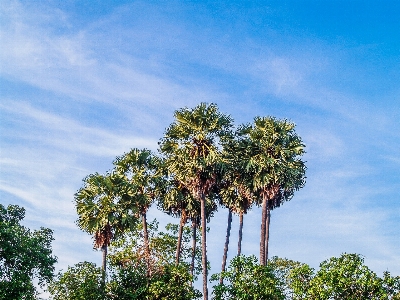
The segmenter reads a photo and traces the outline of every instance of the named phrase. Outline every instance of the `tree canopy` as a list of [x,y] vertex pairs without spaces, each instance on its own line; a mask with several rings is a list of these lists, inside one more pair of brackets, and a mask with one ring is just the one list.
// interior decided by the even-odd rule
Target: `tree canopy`
[[[256,117],[253,124],[240,125],[234,133],[232,117],[220,113],[216,104],[201,103],[193,109],[185,108],[175,111],[175,121],[167,128],[161,141],[158,155],[147,149],[133,149],[114,160],[114,169],[104,174],[94,173],[84,178],[84,184],[77,192],[74,199],[78,215],[77,226],[93,236],[95,248],[102,248],[103,260],[101,268],[90,262],[80,262],[53,277],[54,265],[57,260],[51,253],[52,231],[46,228],[32,231],[20,224],[25,215],[25,209],[15,205],[0,206],[0,299],[37,299],[36,281],[42,289],[46,284],[53,300],[113,299],[182,300],[208,299],[207,277],[210,266],[207,260],[206,244],[207,222],[211,220],[218,208],[228,208],[228,222],[221,273],[212,275],[211,280],[220,282],[213,286],[212,297],[216,300],[228,299],[239,300],[284,300],[323,300],[400,299],[400,277],[384,272],[381,278],[364,264],[364,258],[358,254],[345,254],[322,261],[318,271],[306,264],[284,258],[274,257],[268,260],[268,244],[270,211],[292,198],[295,191],[304,187],[306,166],[302,158],[306,147],[295,131],[294,123],[272,117]],[[255,205],[262,206],[260,250],[260,261],[254,256],[241,255],[243,215]],[[168,224],[165,232],[158,231],[158,221],[147,222],[147,212],[155,202],[162,212],[180,217],[180,224]],[[238,214],[240,219],[238,253],[226,268],[232,213]],[[194,287],[194,281],[203,272],[203,294]],[[185,226],[188,220],[192,220],[192,227]]]
[[52,280],[54,269],[54,265],[57,261],[56,257],[52,255],[52,249],[51,244],[53,240],[52,230],[43,227],[38,230],[32,231],[19,223],[25,218],[25,209],[16,205],[10,205],[6,207],[0,204],[0,299],[35,299],[38,293],[33,280],[37,280],[38,284],[42,288]]

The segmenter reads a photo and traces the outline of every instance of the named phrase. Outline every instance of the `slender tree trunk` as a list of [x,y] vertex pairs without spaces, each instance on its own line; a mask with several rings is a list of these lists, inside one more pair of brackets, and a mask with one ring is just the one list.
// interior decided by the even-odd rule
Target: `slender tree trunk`
[[239,233],[238,246],[238,250],[237,255],[240,256],[241,254],[241,248],[242,238],[243,222],[243,211],[241,211],[239,217]]
[[202,229],[201,227],[202,233],[202,257],[203,279],[203,298],[204,300],[208,300],[208,289],[207,285],[208,277],[207,263],[206,234],[206,217],[205,200],[205,195],[203,191],[200,191],[199,196],[201,203],[201,223]]
[[106,265],[107,249],[107,245],[103,245],[101,249],[102,251],[102,278],[103,284],[105,284],[106,274]]
[[[228,253],[229,242],[230,236],[231,227],[232,219],[232,213],[231,209],[229,209],[227,226],[226,239],[224,249],[224,251],[222,263],[222,272],[225,271],[226,266],[226,262]],[[224,283],[223,282],[223,277],[221,276],[220,280],[220,284]]]
[[269,240],[269,231],[270,225],[271,211],[269,207],[267,209],[266,221],[265,222],[266,230],[265,235],[266,233],[265,240],[265,264],[269,263],[268,262],[268,258]]
[[196,218],[195,216],[192,220],[192,233],[193,231],[192,238],[192,252],[191,269],[191,274],[193,277],[194,273],[195,258],[196,252],[196,241],[197,243],[196,237],[196,233],[197,227]]
[[182,210],[180,224],[178,235],[177,247],[176,252],[176,265],[178,265],[179,264],[181,249],[182,240],[183,228],[186,222],[186,214],[185,210]]
[[266,229],[266,225],[267,205],[267,199],[266,195],[263,195],[262,211],[261,226],[260,246],[260,265],[265,265],[265,245]]
[[146,276],[149,277],[151,276],[150,259],[150,255],[149,242],[148,233],[146,216],[146,212],[143,212],[142,215],[143,232],[144,238],[145,253],[146,267],[147,267]]

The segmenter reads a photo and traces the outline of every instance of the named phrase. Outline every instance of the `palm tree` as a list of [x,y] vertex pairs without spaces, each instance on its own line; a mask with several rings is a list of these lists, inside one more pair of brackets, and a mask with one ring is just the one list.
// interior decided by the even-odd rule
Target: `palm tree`
[[138,220],[137,215],[137,207],[132,204],[132,196],[133,188],[121,175],[114,173],[103,175],[96,173],[85,177],[83,186],[75,195],[75,201],[78,217],[77,224],[82,230],[94,235],[94,247],[102,249],[103,255],[102,263],[103,277],[105,281],[106,266],[107,248],[112,240],[118,237],[126,230],[133,229],[136,225]]
[[[228,208],[228,221],[226,239],[222,264],[222,271],[225,271],[226,262],[229,243],[230,233],[232,218],[232,213],[239,214],[239,229],[238,250],[237,255],[241,255],[241,247],[243,223],[243,214],[245,214],[254,202],[254,197],[251,192],[250,187],[246,186],[246,171],[240,163],[241,156],[240,149],[240,144],[238,138],[238,132],[229,139],[226,139],[223,144],[223,153],[225,161],[228,162],[224,175],[223,180],[219,187],[219,195],[221,204]],[[221,278],[221,285],[222,283],[222,276]]]
[[240,168],[246,169],[245,178],[247,185],[258,199],[258,204],[262,206],[261,234],[260,241],[260,264],[265,265],[268,258],[268,247],[270,215],[271,210],[278,207],[284,202],[290,200],[293,196],[295,191],[303,187],[305,183],[305,175],[306,167],[304,162],[299,157],[305,153],[303,143],[301,139],[294,131],[295,125],[287,120],[281,120],[271,117],[256,117],[253,125],[246,125],[241,127],[239,131],[241,136],[239,140],[240,161],[239,159]]
[[[232,217],[232,213],[238,214],[240,223],[239,224],[238,256],[241,254],[241,247],[243,223],[243,216],[250,208],[253,202],[253,196],[249,189],[244,184],[244,178],[245,170],[239,170],[239,164],[237,164],[237,153],[234,147],[232,147],[227,151],[228,161],[230,162],[224,175],[224,180],[220,186],[219,193],[220,201],[222,205],[228,208],[228,217],[226,238],[222,263],[222,271],[225,271],[227,256],[228,252]],[[222,285],[223,279],[221,276],[220,282]]]
[[133,205],[135,205],[140,213],[143,226],[143,233],[145,249],[145,255],[147,267],[147,276],[151,276],[150,254],[149,241],[146,216],[147,211],[155,199],[157,195],[159,183],[162,179],[161,175],[158,171],[160,168],[160,159],[153,155],[150,150],[145,149],[141,150],[135,148],[121,156],[116,158],[114,164],[118,173],[124,176],[134,188],[133,199]]
[[206,227],[206,198],[210,195],[220,179],[220,173],[224,169],[219,145],[219,141],[229,135],[232,121],[230,117],[220,113],[216,105],[202,103],[193,109],[184,108],[175,112],[175,120],[167,129],[163,138],[160,143],[161,152],[166,156],[166,165],[170,173],[189,190],[192,196],[200,202],[201,210],[202,246],[203,286],[203,298],[208,300],[207,279]]
[[183,228],[186,223],[195,209],[195,200],[185,186],[184,186],[177,181],[167,177],[168,179],[163,182],[164,183],[161,188],[159,200],[158,205],[160,209],[168,214],[173,216],[180,217],[180,224],[179,228],[175,261],[177,266],[179,264],[181,249],[182,238]]

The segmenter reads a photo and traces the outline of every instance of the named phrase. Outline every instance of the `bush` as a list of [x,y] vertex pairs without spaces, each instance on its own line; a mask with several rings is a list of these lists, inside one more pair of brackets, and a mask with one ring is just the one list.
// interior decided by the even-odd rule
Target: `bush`
[[255,256],[238,256],[231,261],[227,271],[212,275],[211,280],[215,281],[219,280],[221,276],[228,283],[224,283],[214,286],[213,293],[213,299],[218,300],[226,299],[237,300],[257,300],[261,299],[266,300],[283,300],[284,296],[282,291],[280,288],[281,284],[277,277],[274,274],[273,269],[268,266],[260,266]]

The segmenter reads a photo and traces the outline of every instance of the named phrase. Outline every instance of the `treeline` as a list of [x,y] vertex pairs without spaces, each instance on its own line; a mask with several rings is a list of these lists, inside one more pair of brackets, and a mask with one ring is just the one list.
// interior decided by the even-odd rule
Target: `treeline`
[[[166,230],[159,232],[157,221],[149,222],[149,243],[152,265],[152,275],[148,276],[145,258],[141,224],[123,238],[110,244],[108,281],[104,281],[104,271],[91,262],[78,263],[53,277],[55,259],[51,251],[52,231],[44,228],[33,232],[20,224],[25,212],[23,208],[14,205],[0,206],[0,299],[39,299],[33,282],[34,278],[43,288],[46,284],[53,300],[71,300],[151,299],[192,300],[201,298],[201,293],[192,287],[193,278],[188,270],[191,254],[191,227],[184,227],[182,237],[182,263],[175,265],[175,248],[178,237],[178,224],[168,224]],[[244,300],[269,299],[400,299],[400,276],[392,277],[389,272],[384,272],[383,277],[379,277],[365,265],[362,256],[355,254],[343,254],[337,258],[333,257],[321,263],[319,269],[315,270],[306,264],[272,256],[265,267],[259,264],[256,257],[236,256],[231,262],[226,271],[212,276],[210,280],[217,284],[213,286],[212,298],[217,300],[222,299]],[[197,251],[196,258],[195,276],[201,273],[201,251]],[[219,284],[221,276],[225,280]]]
[[[154,153],[147,149],[133,149],[114,160],[114,168],[105,174],[96,173],[87,176],[74,198],[78,216],[77,226],[93,236],[95,248],[101,249],[103,256],[101,269],[88,262],[80,263],[57,275],[48,288],[54,299],[197,299],[201,297],[208,299],[207,223],[218,208],[226,208],[228,216],[227,234],[223,252],[221,273],[212,276],[213,286],[212,299],[392,299],[399,290],[399,278],[386,273],[380,278],[365,266],[361,256],[353,254],[345,254],[322,263],[320,270],[316,271],[304,264],[284,259],[268,258],[268,242],[271,211],[292,198],[295,192],[304,186],[306,167],[302,157],[305,147],[292,122],[271,117],[256,117],[253,123],[241,125],[235,128],[231,117],[220,112],[215,104],[201,104],[192,109],[186,108],[175,111],[175,121],[165,130],[164,136],[160,139],[158,152]],[[261,207],[259,259],[240,255],[244,214],[254,207]],[[158,231],[156,222],[147,222],[147,212],[152,205],[156,205],[161,211],[180,219],[179,225],[169,225],[166,232]],[[237,255],[226,268],[226,262],[233,214],[238,216],[240,221]],[[198,275],[202,275],[203,288],[201,293],[192,286]],[[342,278],[349,278],[342,285]]]
[[[86,262],[78,264],[57,276],[50,289],[55,300],[68,299],[143,299],[159,300],[163,299],[180,300],[192,300],[201,298],[202,294],[192,286],[193,279],[189,271],[191,258],[191,227],[184,227],[182,238],[182,255],[180,265],[175,264],[175,246],[178,239],[178,225],[169,224],[164,232],[158,232],[157,222],[151,222],[149,228],[149,241],[152,265],[151,276],[148,276],[145,256],[143,252],[142,226],[139,225],[136,232],[116,243],[111,243],[109,259],[109,281],[103,285],[101,268],[97,268],[94,264]],[[226,271],[211,276],[212,290],[212,299],[217,300],[231,299],[236,300],[282,300],[286,299],[297,300],[349,299],[354,300],[377,299],[400,299],[400,276],[393,277],[386,271],[381,278],[366,266],[362,256],[357,254],[343,254],[338,258],[333,257],[321,263],[319,269],[315,270],[306,264],[286,259],[275,257],[269,259],[267,265],[260,265],[255,256],[236,256],[230,263]],[[195,277],[201,273],[201,250],[196,255]],[[224,283],[220,283],[222,277]]]

